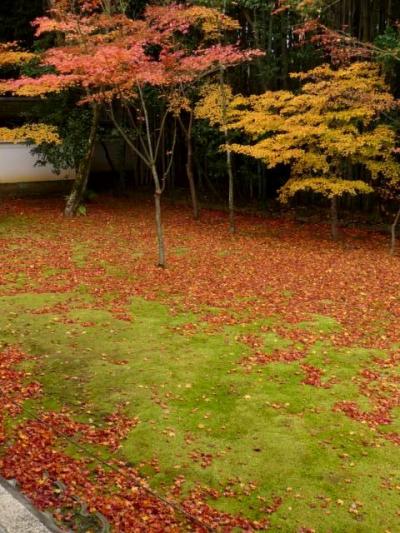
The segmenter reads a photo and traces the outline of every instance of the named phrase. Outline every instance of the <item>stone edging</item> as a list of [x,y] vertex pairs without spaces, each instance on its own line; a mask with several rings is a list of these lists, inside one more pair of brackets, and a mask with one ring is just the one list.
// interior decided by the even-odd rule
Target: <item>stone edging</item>
[[56,526],[51,518],[35,509],[30,501],[9,482],[0,475],[0,533],[61,533],[61,530]]

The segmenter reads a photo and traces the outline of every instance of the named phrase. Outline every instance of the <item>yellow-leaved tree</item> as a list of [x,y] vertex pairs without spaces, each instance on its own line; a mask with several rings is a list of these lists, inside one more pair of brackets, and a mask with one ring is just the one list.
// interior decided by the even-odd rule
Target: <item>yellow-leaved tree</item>
[[[61,142],[60,138],[55,127],[46,124],[38,123],[33,124],[26,124],[20,127],[15,127],[11,128],[5,127],[0,127],[0,142],[7,143],[16,143],[31,142],[38,145],[43,143],[56,144]],[[0,68],[19,67],[35,58],[35,54],[25,51],[19,49],[15,43],[5,43],[0,45]],[[7,87],[3,88],[0,81],[0,94],[7,92]]]
[[36,145],[44,143],[53,144],[59,144],[61,141],[56,128],[47,124],[40,123],[38,124],[26,124],[20,127],[9,128],[5,127],[0,127],[0,142],[13,144],[31,142]]
[[200,99],[195,108],[195,116],[199,119],[207,120],[211,126],[218,127],[224,136],[225,142],[224,148],[226,153],[226,164],[229,181],[229,191],[228,195],[229,215],[230,229],[231,233],[235,233],[234,196],[234,180],[232,164],[232,152],[230,149],[229,129],[230,111],[230,107],[234,98],[232,89],[224,80],[224,73],[220,70],[219,83],[213,83],[205,84],[200,92]]
[[15,43],[0,43],[0,66],[11,66],[20,65],[34,59],[35,55],[30,52],[20,50]]
[[[231,144],[230,149],[234,152],[247,155],[263,161],[270,169],[284,164],[290,166],[290,178],[280,190],[280,200],[285,203],[299,191],[311,190],[331,200],[332,237],[337,238],[337,199],[345,195],[367,194],[373,192],[374,181],[384,181],[393,189],[400,181],[400,166],[396,160],[395,149],[395,132],[390,126],[382,122],[382,116],[395,106],[395,101],[379,72],[378,67],[369,63],[356,63],[336,71],[326,64],[305,73],[291,75],[303,82],[299,92],[276,91],[248,97],[236,96],[230,103],[228,116],[229,128],[239,130],[246,134],[249,140],[248,144]],[[351,172],[357,166],[362,179],[354,179]]]

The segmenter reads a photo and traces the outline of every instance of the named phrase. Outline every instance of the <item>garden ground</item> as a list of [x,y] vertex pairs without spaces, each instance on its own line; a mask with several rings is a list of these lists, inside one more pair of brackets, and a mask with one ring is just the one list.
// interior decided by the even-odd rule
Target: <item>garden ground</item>
[[[229,234],[225,213],[204,211],[200,223],[191,220],[189,211],[168,205],[165,210],[168,269],[156,268],[152,202],[131,203],[102,198],[89,207],[87,216],[67,221],[61,216],[62,202],[43,200],[6,201],[0,205],[0,386],[3,410],[0,416],[0,474],[17,480],[39,508],[50,509],[59,521],[81,530],[98,527],[105,516],[117,531],[176,531],[205,526],[230,530],[396,532],[400,518],[400,260],[388,254],[386,237],[365,231],[346,229],[340,242],[330,242],[328,225],[298,225],[280,220],[240,216],[237,235]],[[155,493],[181,505],[181,514],[156,497]]]

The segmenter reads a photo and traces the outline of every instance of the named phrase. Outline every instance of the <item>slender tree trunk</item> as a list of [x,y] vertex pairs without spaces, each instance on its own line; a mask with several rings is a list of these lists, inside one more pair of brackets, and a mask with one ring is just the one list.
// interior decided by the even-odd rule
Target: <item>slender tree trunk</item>
[[123,140],[119,147],[118,162],[119,189],[120,195],[125,195],[127,191],[126,174],[126,151],[127,145],[125,141]]
[[165,247],[161,215],[161,196],[165,187],[165,183],[166,173],[164,173],[164,179],[162,185],[160,180],[157,168],[157,157],[160,144],[164,131],[165,121],[167,114],[164,115],[161,125],[158,139],[153,147],[153,142],[148,111],[142,89],[138,84],[138,88],[143,112],[147,143],[147,150],[149,166],[154,183],[155,213],[156,229],[158,245],[158,266],[162,268],[166,268]]
[[396,241],[396,230],[400,217],[400,208],[399,208],[393,222],[391,226],[391,244],[390,251],[391,255],[395,255]]
[[191,138],[188,142],[188,147],[186,169],[190,191],[192,204],[193,214],[193,218],[197,221],[199,218],[199,206],[197,196],[196,188],[194,180],[193,169],[193,159],[192,142]]
[[171,149],[171,155],[169,164],[164,173],[161,180],[157,167],[157,161],[165,126],[165,122],[168,115],[168,111],[166,111],[161,121],[157,140],[154,140],[150,126],[150,120],[146,102],[142,89],[138,84],[138,92],[140,97],[145,127],[145,137],[141,137],[143,131],[135,124],[135,129],[138,135],[140,141],[140,145],[144,152],[140,150],[121,127],[115,117],[112,106],[109,107],[110,116],[117,129],[128,145],[144,164],[150,173],[150,177],[153,181],[154,187],[155,213],[155,217],[158,246],[158,267],[166,268],[165,246],[161,215],[161,196],[165,188],[166,179],[170,171],[173,160],[172,156],[174,152],[176,139],[176,124],[175,124],[173,141]]
[[118,175],[118,172],[115,166],[108,148],[106,141],[101,141],[100,143],[104,153],[107,162],[113,174],[116,176]]
[[227,100],[224,83],[224,71],[222,67],[220,70],[220,84],[222,107],[222,127],[224,136],[225,144],[226,156],[227,170],[229,182],[228,198],[229,220],[229,229],[231,233],[235,233],[236,229],[235,224],[235,214],[234,191],[234,179],[232,163],[232,152],[230,148],[230,142],[229,133],[227,125]]
[[274,18],[271,12],[269,15],[268,38],[268,49],[267,47],[268,54],[272,54],[273,50],[273,26]]
[[281,75],[282,85],[283,89],[288,89],[289,73],[289,61],[288,38],[288,15],[285,11],[281,15],[281,66]]
[[78,165],[76,178],[73,185],[72,190],[67,200],[64,212],[65,216],[70,217],[75,216],[80,205],[86,189],[90,172],[91,164],[94,152],[100,112],[98,104],[93,104],[93,111],[91,128],[88,140],[86,153]]
[[332,238],[334,241],[338,240],[338,217],[337,202],[337,198],[338,197],[334,196],[331,199],[331,232]]
[[[229,182],[228,200],[229,218],[229,229],[231,233],[235,233],[236,229],[235,224],[234,186],[234,178],[232,164],[232,153],[230,147],[230,141],[227,123],[227,117],[228,105],[225,87],[225,78],[222,64],[219,73],[219,77],[222,105],[222,122],[226,151],[227,170]],[[223,14],[226,14],[227,6],[227,0],[223,0]]]
[[361,4],[362,13],[361,16],[361,37],[363,41],[368,42],[370,39],[370,26],[371,6],[369,0],[364,0]]
[[392,0],[388,0],[387,17],[387,23],[389,23],[389,25],[392,21]]
[[158,247],[158,266],[162,268],[166,267],[165,247],[163,230],[161,214],[161,200],[162,190],[160,186],[160,182],[157,170],[155,165],[152,165],[152,171],[153,177],[155,184],[155,192],[154,196],[155,200],[155,216],[157,237]]
[[228,142],[227,147],[227,168],[229,179],[229,191],[228,195],[229,211],[229,226],[231,234],[236,232],[235,219],[235,215],[234,192],[234,179],[232,167],[232,153],[229,147],[229,141],[227,129],[226,130],[225,134],[225,138]]
[[190,115],[189,124],[187,130],[186,127],[184,133],[186,137],[187,147],[187,155],[186,170],[190,191],[192,204],[193,214],[193,218],[198,221],[199,217],[199,205],[197,195],[193,169],[193,144],[192,139],[193,117],[193,113],[191,110]]

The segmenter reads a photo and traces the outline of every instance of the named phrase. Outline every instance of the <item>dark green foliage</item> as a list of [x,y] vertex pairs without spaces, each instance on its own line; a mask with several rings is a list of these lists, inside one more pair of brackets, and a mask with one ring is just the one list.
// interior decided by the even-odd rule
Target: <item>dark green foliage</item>
[[378,56],[378,60],[382,63],[394,91],[397,96],[400,96],[400,29],[396,29],[390,26],[385,32],[385,33],[377,37],[375,41],[376,46],[380,49]]
[[132,18],[136,18],[141,15],[144,9],[148,2],[148,0],[127,0],[126,14]]
[[50,163],[57,173],[64,169],[72,168],[76,169],[80,161],[86,152],[91,123],[91,110],[83,106],[76,107],[77,97],[72,92],[66,94],[53,96],[38,104],[33,110],[34,114],[42,117],[42,121],[57,127],[61,138],[63,142],[59,145],[50,145],[44,144],[34,148],[33,151],[38,157],[38,164],[44,165]]

